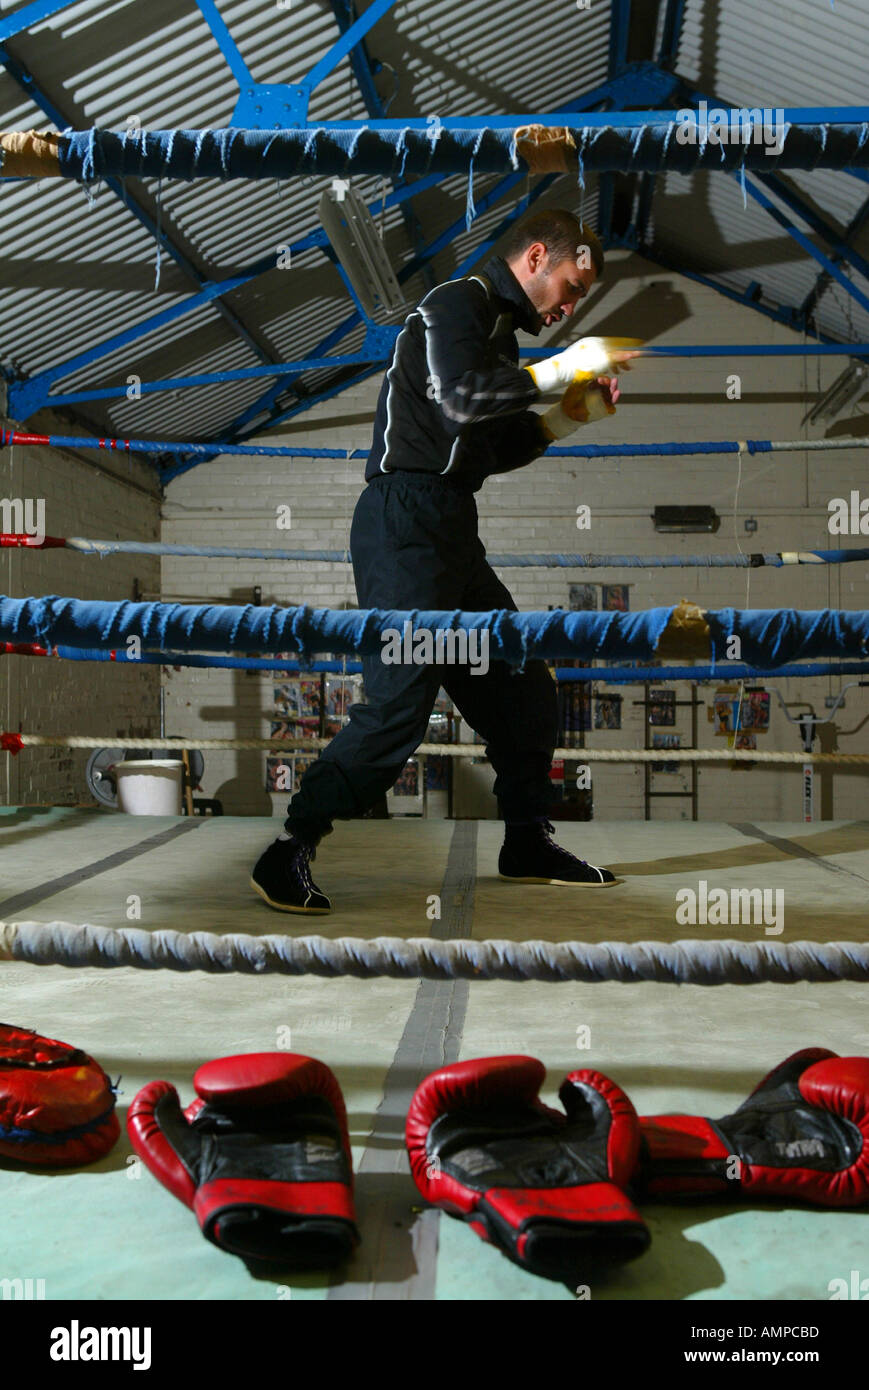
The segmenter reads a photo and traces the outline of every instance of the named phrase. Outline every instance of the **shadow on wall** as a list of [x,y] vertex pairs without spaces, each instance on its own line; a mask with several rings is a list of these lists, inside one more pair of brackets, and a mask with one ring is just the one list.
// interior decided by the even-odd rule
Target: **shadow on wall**
[[230,778],[219,785],[212,795],[222,803],[224,815],[272,817],[274,813],[271,797],[263,787],[258,787],[251,776]]

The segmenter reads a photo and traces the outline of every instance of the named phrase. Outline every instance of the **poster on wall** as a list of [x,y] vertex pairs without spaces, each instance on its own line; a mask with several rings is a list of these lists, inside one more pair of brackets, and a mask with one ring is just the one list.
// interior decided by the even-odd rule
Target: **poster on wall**
[[569,609],[575,611],[596,611],[598,607],[598,595],[597,590],[598,586],[590,584],[570,584],[569,589]]
[[[296,748],[290,746],[266,757],[265,788],[267,792],[282,792],[293,793],[293,762]],[[302,736],[298,722],[289,718],[270,721],[270,738],[279,741],[295,740]],[[286,688],[282,686],[275,689],[275,704],[278,705],[278,691]],[[290,704],[295,705],[295,701],[289,701]]]
[[301,676],[299,680],[300,694],[300,715],[310,717],[319,717],[321,706],[321,684],[320,677],[315,675]]
[[283,793],[292,794],[294,778],[293,767],[294,756],[291,751],[286,754],[266,757],[266,773],[265,788],[267,792]]
[[667,689],[651,689],[649,694],[648,721],[650,725],[659,726],[674,726],[676,722],[676,691]]
[[293,792],[298,791],[302,778],[308,769],[313,765],[317,758],[317,753],[310,753],[304,752],[295,754],[293,768]]
[[425,760],[425,788],[430,791],[447,791],[449,787],[449,771],[450,757],[444,756],[428,755]]
[[[677,734],[657,734],[652,735],[652,749],[677,749],[681,747],[681,737]],[[679,771],[681,765],[677,762],[650,762],[650,768],[652,772],[675,773]]]
[[731,698],[716,697],[712,703],[714,730],[715,736],[722,736],[730,734],[734,731],[734,719],[736,708],[736,702]]
[[581,747],[583,742],[582,734],[592,727],[591,714],[591,697],[587,686],[580,682],[564,682],[558,689],[562,732],[565,748]]
[[739,717],[739,730],[764,731],[769,730],[770,714],[770,696],[768,692],[761,690],[746,690],[743,696]]
[[[427,755],[424,760],[425,780],[425,789],[431,791],[447,791],[449,787],[449,766],[450,760],[448,756]],[[451,743],[453,715],[435,707],[430,720],[424,742],[431,743]]]
[[628,612],[630,608],[629,585],[609,585],[603,584],[601,588],[601,608],[605,611],[613,611]]
[[291,679],[279,684],[275,684],[273,690],[274,715],[291,720],[299,718],[301,712],[299,684],[298,679]]
[[361,677],[352,676],[327,676],[325,684],[326,694],[326,710],[327,718],[346,722],[350,708],[353,704],[358,702],[361,685]]
[[622,695],[617,694],[603,694],[595,696],[594,707],[594,729],[599,730],[621,730]]
[[420,759],[412,758],[407,763],[393,786],[387,794],[387,807],[394,815],[404,815],[423,814],[423,781],[420,769]]
[[[735,737],[735,749],[739,751],[749,751],[756,750],[757,744],[756,735],[752,733],[738,732]],[[752,769],[758,765],[752,761],[734,761],[730,765],[732,771],[744,771]]]
[[393,786],[393,794],[398,797],[416,797],[419,793],[419,761],[411,758],[407,763]]

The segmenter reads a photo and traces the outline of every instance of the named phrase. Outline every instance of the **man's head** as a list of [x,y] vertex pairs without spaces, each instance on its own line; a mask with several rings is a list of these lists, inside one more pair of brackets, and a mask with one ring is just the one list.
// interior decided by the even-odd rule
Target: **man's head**
[[571,314],[579,301],[586,295],[597,278],[603,273],[604,257],[600,242],[593,231],[567,210],[555,208],[533,213],[520,221],[508,236],[502,255],[547,327]]

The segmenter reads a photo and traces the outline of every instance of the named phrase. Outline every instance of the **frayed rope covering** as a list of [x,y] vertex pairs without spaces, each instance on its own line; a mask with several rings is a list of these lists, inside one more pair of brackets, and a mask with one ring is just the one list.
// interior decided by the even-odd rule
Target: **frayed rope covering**
[[0,923],[0,959],[73,967],[163,969],[228,973],[445,979],[568,981],[637,983],[648,982],[705,985],[853,981],[869,980],[869,945],[849,942],[746,943],[734,940],[712,941],[569,943],[380,938],[371,939],[310,937],[222,935],[200,932],[121,930],[56,921]]

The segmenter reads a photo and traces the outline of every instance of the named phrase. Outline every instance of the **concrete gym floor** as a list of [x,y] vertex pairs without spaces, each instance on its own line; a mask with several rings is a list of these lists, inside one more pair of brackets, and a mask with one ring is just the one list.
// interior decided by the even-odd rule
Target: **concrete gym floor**
[[[4,1236],[0,1278],[44,1279],[46,1299],[574,1299],[575,1291],[517,1269],[458,1220],[422,1208],[406,1164],[402,1129],[410,1096],[421,1077],[448,1060],[512,1052],[540,1057],[549,1071],[544,1098],[555,1105],[559,1081],[572,1068],[598,1067],[625,1088],[641,1114],[679,1109],[718,1117],[736,1108],[765,1072],[799,1047],[822,1044],[844,1055],[869,1054],[866,986],[852,984],[724,987],[355,980],[43,967],[3,962],[0,1017],[90,1050],[120,1087],[119,1118],[143,1083],[165,1077],[188,1104],[197,1065],[231,1052],[290,1050],[318,1057],[334,1069],[345,1093],[354,1151],[361,1250],[339,1274],[254,1277],[242,1262],[205,1242],[192,1215],[134,1159],[125,1132],[110,1156],[89,1168],[49,1173],[0,1167]],[[497,878],[499,823],[398,820],[341,823],[320,848],[314,876],[333,901],[332,915],[307,919],[273,912],[248,888],[249,867],[279,828],[275,820],[135,818],[103,810],[0,807],[0,918],[252,934],[383,935],[605,941],[721,936],[753,940],[866,940],[869,823],[730,825],[706,823],[561,823],[557,839],[575,852],[626,876],[623,885],[600,891],[508,884]],[[830,1281],[866,1273],[869,1212],[707,1204],[643,1208],[653,1236],[651,1250],[633,1264],[589,1276],[591,1299],[828,1299]],[[784,931],[768,937],[760,925],[680,927],[675,920],[675,892],[705,879],[709,886],[784,888]],[[442,898],[441,921],[426,916],[432,894]],[[128,916],[132,894],[142,901],[139,921]]]

